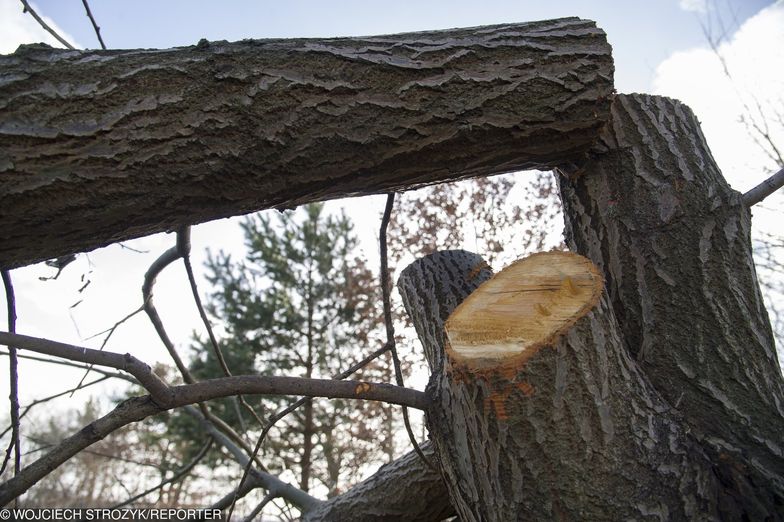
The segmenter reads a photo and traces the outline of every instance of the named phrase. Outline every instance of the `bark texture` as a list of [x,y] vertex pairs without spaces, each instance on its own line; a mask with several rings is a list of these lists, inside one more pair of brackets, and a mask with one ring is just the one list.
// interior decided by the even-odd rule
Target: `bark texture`
[[[305,512],[302,519],[306,522],[326,521],[345,522],[388,521],[438,522],[455,514],[454,510],[451,506],[446,486],[438,473],[432,470],[413,451],[382,467],[371,477],[342,494],[324,502],[312,510]],[[431,443],[424,443],[421,448],[426,457],[432,461],[435,457]]]
[[572,249],[592,259],[604,272],[610,298],[625,340],[639,367],[667,402],[683,414],[691,431],[709,452],[726,490],[735,496],[742,510],[726,516],[730,519],[766,520],[784,518],[784,413],[784,391],[772,333],[755,274],[750,237],[750,213],[739,194],[728,186],[710,153],[695,115],[684,105],[671,99],[640,95],[618,96],[613,101],[611,122],[586,167],[560,179],[568,243]]
[[72,51],[25,45],[14,54],[0,57],[0,268],[10,268],[189,224],[270,208],[285,208],[311,201],[409,188],[444,180],[567,164],[581,158],[608,117],[613,65],[605,34],[590,21],[571,18],[542,22],[361,38],[244,41],[236,43],[202,41],[196,46],[166,50]]
[[679,415],[653,389],[627,353],[605,294],[596,307],[549,347],[539,351],[514,375],[500,374],[492,378],[475,379],[453,367],[445,356],[444,322],[456,305],[491,275],[480,257],[463,251],[445,251],[418,260],[403,272],[398,285],[433,370],[428,389],[434,404],[428,412],[428,424],[453,505],[462,520],[718,520],[724,504],[729,502],[708,458],[683,425]]

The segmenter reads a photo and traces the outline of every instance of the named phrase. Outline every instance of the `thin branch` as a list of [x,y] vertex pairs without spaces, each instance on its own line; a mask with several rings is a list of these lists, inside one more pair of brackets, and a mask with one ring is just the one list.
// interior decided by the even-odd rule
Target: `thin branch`
[[[309,397],[303,397],[275,414],[264,427],[258,439],[252,455],[255,460],[268,433],[276,423],[312,399]],[[388,344],[380,348],[346,370],[334,376],[333,379],[341,380],[351,375],[385,353],[391,348]],[[248,464],[244,470],[241,484],[245,481],[251,468]],[[233,511],[235,502],[241,497],[235,497],[229,509],[229,519]]]
[[374,400],[408,406],[423,410],[428,406],[428,400],[425,393],[415,390],[383,383],[372,383],[361,381],[346,381],[327,379],[255,375],[245,375],[217,378],[179,386],[170,386],[153,373],[150,367],[131,355],[96,350],[23,335],[0,332],[0,344],[7,345],[14,344],[19,348],[59,357],[110,367],[128,372],[139,380],[162,411],[199,402],[242,394],[283,395]]
[[[392,358],[397,386],[404,387],[404,382],[400,360],[397,353],[393,320],[391,311],[390,290],[391,282],[388,269],[387,248],[387,230],[394,204],[395,193],[389,193],[381,223],[379,235],[380,259],[380,282],[382,290],[383,312],[386,329],[387,341]],[[436,469],[422,451],[411,428],[407,407],[403,405],[402,410],[404,425],[410,441],[416,453],[428,467],[435,471]]]
[[[9,397],[10,401],[12,436],[4,460],[0,469],[0,476],[4,471],[10,458],[13,447],[14,463],[14,475],[18,474],[21,468],[21,455],[19,435],[20,431],[20,423],[18,389],[18,365],[17,350],[15,346],[9,345],[9,366],[10,392]],[[2,270],[1,272],[7,303],[7,324],[9,332],[15,333],[17,316],[14,290],[9,270]]]
[[[232,376],[219,345],[199,295],[195,277],[190,260],[190,233],[191,227],[187,226],[181,228],[177,234],[177,248],[183,260],[193,297],[200,316],[208,334],[212,348],[225,376]],[[236,398],[240,403],[254,418],[261,427],[265,424],[246,400],[241,395]],[[242,424],[242,415],[237,415],[241,422]]]
[[277,493],[269,492],[262,500],[254,509],[244,520],[244,522],[252,522],[261,512],[267,504],[277,497]]
[[[118,327],[143,310],[143,307],[139,307],[138,309],[130,313],[120,320],[116,322],[112,327],[87,338],[88,340],[107,332],[108,333],[101,343],[99,350],[103,350]],[[75,388],[73,388],[72,394],[81,389],[84,381],[92,370],[92,366],[88,366],[87,369]]]
[[224,510],[228,505],[229,499],[233,502],[237,494],[242,494],[248,480],[259,484],[270,492],[274,492],[279,496],[287,500],[298,507],[305,513],[322,503],[307,493],[287,483],[268,473],[252,468],[252,462],[242,450],[231,442],[227,437],[208,422],[203,417],[197,409],[192,407],[186,407],[184,411],[199,420],[202,425],[213,438],[217,442],[233,455],[234,459],[242,466],[251,468],[240,483],[240,487],[236,491],[222,499],[223,504],[217,507]]
[[777,190],[784,186],[784,167],[776,173],[758,185],[747,192],[743,196],[743,201],[746,206],[750,207],[760,202]]
[[76,50],[74,46],[73,46],[63,38],[59,34],[46,24],[43,20],[32,8],[26,0],[20,0],[24,7],[24,12],[28,12],[42,27],[67,48],[72,50]]
[[144,308],[158,335],[184,379],[188,383],[196,382],[183,362],[167,334],[160,317],[153,303],[153,288],[157,277],[162,271],[165,268],[180,257],[179,249],[175,246],[168,249],[155,260],[150,266],[145,275],[142,289]]
[[25,349],[51,356],[64,358],[79,362],[103,366],[125,371],[133,375],[150,394],[157,403],[165,408],[171,404],[173,390],[160,378],[154,374],[149,366],[127,353],[123,354],[96,350],[39,338],[4,332],[0,332],[0,344],[8,346],[14,345],[18,348]]
[[[131,376],[116,372],[112,372],[86,365],[80,364],[65,360],[52,359],[24,354],[18,354],[19,358],[60,365],[68,366],[80,369],[86,369],[90,368],[92,371],[108,377],[122,379],[135,385],[139,385],[138,381]],[[0,350],[0,355],[5,356],[11,355],[7,352]]]
[[[153,288],[158,275],[170,264],[178,259],[181,255],[182,246],[177,244],[160,255],[151,265],[145,275],[142,289],[144,308],[157,333],[186,383],[195,383],[196,381],[180,357],[173,343],[167,333],[153,301]],[[221,430],[229,436],[238,444],[246,450],[248,454],[252,454],[252,449],[233,428],[211,412],[205,404],[199,404],[202,413]],[[258,465],[263,469],[263,465],[257,461]]]
[[97,24],[92,14],[87,0],[82,0],[84,6],[86,11],[86,13],[90,20],[92,24],[97,37],[102,49],[106,51],[106,46],[101,36],[100,32],[100,28]]
[[164,480],[158,484],[128,499],[121,503],[114,505],[109,509],[119,509],[140,499],[166,486],[167,485],[175,482],[188,473],[198,464],[207,453],[213,443],[213,439],[209,439],[202,447],[193,459],[183,466],[170,477]]
[[[250,474],[244,482],[242,482],[240,486],[234,489],[220,499],[209,508],[223,510],[230,508],[234,500],[243,498],[252,491],[258,488],[264,487],[263,483],[254,475]],[[226,520],[230,520],[227,515]]]
[[[35,400],[26,406],[19,415],[19,420],[21,420],[33,407],[50,401],[73,392],[69,389],[59,393]],[[107,374],[82,386],[83,389],[104,381],[110,378]],[[0,435],[2,438],[13,426],[8,426]]]

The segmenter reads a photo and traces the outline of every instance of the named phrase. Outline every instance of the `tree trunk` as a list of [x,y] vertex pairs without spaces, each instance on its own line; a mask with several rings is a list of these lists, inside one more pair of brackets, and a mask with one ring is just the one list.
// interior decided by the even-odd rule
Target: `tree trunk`
[[589,21],[571,18],[543,22],[387,36],[317,40],[272,40],[231,43],[202,41],[196,46],[166,50],[65,51],[42,46],[24,46],[11,56],[0,56],[0,198],[0,268],[10,268],[186,225],[268,208],[286,208],[312,201],[410,188],[438,181],[578,162],[608,117],[613,65],[605,34]]
[[428,424],[452,502],[462,520],[541,520],[716,519],[733,499],[726,496],[707,456],[682,425],[680,417],[648,383],[626,351],[605,294],[593,308],[564,333],[528,357],[513,373],[506,367],[492,375],[485,358],[481,372],[444,355],[447,344],[443,324],[454,308],[490,274],[480,257],[460,250],[436,253],[412,264],[403,272],[398,285],[434,371],[428,388],[434,403],[428,414]]
[[685,417],[689,429],[708,451],[727,490],[743,498],[743,512],[751,521],[784,516],[784,389],[770,325],[757,282],[750,239],[750,212],[738,194],[728,186],[711,155],[694,114],[679,102],[665,98],[639,95],[617,96],[613,102],[611,122],[587,165],[560,180],[568,241],[572,249],[592,259],[603,271],[608,284],[608,293],[628,349],[657,391]]

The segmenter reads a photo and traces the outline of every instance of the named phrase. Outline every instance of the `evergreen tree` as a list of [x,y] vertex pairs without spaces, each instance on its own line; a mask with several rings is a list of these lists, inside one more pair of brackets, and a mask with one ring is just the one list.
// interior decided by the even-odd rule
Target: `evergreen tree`
[[[357,252],[357,240],[348,217],[326,215],[322,204],[310,204],[298,211],[281,213],[275,220],[268,214],[259,214],[248,218],[243,224],[248,252],[244,260],[236,261],[224,252],[208,258],[208,278],[214,289],[207,308],[223,330],[221,347],[231,373],[298,376],[310,378],[329,378],[381,345],[379,293],[377,281]],[[379,460],[382,455],[391,458],[392,433],[381,433],[393,413],[388,406],[364,402],[337,400],[313,400],[279,422],[269,435],[265,447],[275,453],[264,461],[272,469],[298,469],[300,487],[306,491],[320,483],[333,495],[349,480],[363,470],[357,463]],[[223,375],[207,341],[198,341],[191,371],[200,379]],[[267,418],[291,399],[263,397],[246,397],[262,418]],[[237,427],[250,418],[236,406],[236,401],[226,400],[218,405],[220,416]],[[389,372],[377,365],[363,378],[390,381]]]

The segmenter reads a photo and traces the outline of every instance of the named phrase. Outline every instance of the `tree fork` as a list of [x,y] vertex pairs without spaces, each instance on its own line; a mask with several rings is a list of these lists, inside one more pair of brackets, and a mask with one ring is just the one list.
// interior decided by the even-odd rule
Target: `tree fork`
[[422,258],[403,270],[398,285],[422,343],[433,373],[427,389],[433,400],[427,423],[452,502],[461,520],[582,519],[589,520],[718,518],[718,514],[734,509],[733,497],[727,497],[705,453],[682,425],[679,415],[652,389],[624,348],[597,269],[587,260],[574,254],[558,252],[535,255],[517,263],[488,281],[491,273],[481,257],[464,251],[445,251]]
[[638,365],[665,399],[685,416],[691,430],[709,451],[728,490],[745,499],[748,520],[784,519],[784,388],[773,337],[755,272],[750,235],[751,215],[742,195],[730,188],[711,155],[696,117],[689,108],[675,100],[648,95],[619,95],[613,100],[611,121],[588,161],[578,172],[566,171],[559,181],[564,210],[568,245],[600,266],[608,283],[608,292],[624,338]]
[[608,117],[613,69],[611,50],[604,33],[591,21],[570,18],[540,22],[384,36],[355,38],[201,42],[196,46],[165,50],[72,51],[25,45],[12,55],[0,56],[0,239],[0,268],[11,268],[199,222],[270,208],[289,208],[306,202],[406,189],[440,181],[508,172],[533,167],[545,168],[579,161]]

